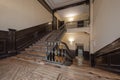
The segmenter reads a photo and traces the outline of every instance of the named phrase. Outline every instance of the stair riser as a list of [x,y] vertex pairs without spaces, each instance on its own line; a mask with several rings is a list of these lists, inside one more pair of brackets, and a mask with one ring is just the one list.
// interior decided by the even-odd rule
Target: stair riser
[[[57,37],[58,37],[61,32],[59,31],[55,31],[51,33],[51,34],[44,37],[40,40],[28,48],[24,49],[26,50],[20,53],[23,53],[24,55],[17,56],[26,60],[28,60],[39,61],[44,60],[49,57],[48,56],[47,54],[46,56],[46,52],[50,51],[49,52],[54,50],[52,50],[53,48],[57,43],[58,42],[54,43],[55,42]],[[65,58],[61,56],[62,57],[58,56],[54,56],[55,60],[54,62],[58,62],[63,63],[65,60]],[[51,56],[50,59],[52,58]]]

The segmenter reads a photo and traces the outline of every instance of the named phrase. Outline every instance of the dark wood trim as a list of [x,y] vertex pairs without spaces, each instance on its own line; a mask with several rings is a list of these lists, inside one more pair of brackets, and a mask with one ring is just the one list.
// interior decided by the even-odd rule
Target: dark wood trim
[[89,2],[89,0],[84,0],[86,1],[83,1],[72,4],[61,7],[57,8],[53,10],[54,12],[60,10],[68,8],[77,6],[85,4],[88,4]]
[[6,39],[0,39],[0,54],[2,54],[6,53],[7,48],[6,45]]
[[53,23],[52,28],[53,30],[57,30],[57,17],[55,17],[54,13],[53,15],[53,21],[52,25]]
[[[107,53],[111,52],[111,51],[115,50],[119,47],[114,45],[118,45],[120,44],[120,38],[117,39],[111,43],[107,45],[99,50],[95,52],[95,55],[102,55],[102,52],[104,54]],[[103,52],[103,51],[104,49],[104,53]],[[117,43],[118,44],[116,44],[116,43]],[[114,46],[115,46],[115,47],[114,48]],[[111,48],[111,49],[110,50],[110,48]],[[116,48],[116,49],[115,49],[115,48]]]
[[90,0],[86,0],[86,4],[89,5],[90,4]]
[[45,35],[49,33],[50,29],[49,31],[50,28],[48,28],[52,26],[47,24],[49,23],[45,23],[43,24],[32,27],[22,30],[17,31],[14,29],[9,29],[9,31],[0,31],[0,58],[2,58],[10,56],[15,55],[20,52],[20,51],[25,49],[25,48],[29,46],[41,38]]
[[8,34],[8,41],[9,39],[8,44],[9,44],[8,47],[8,54],[15,53],[16,53],[16,40],[15,42],[16,38],[16,30],[14,29],[9,29]]
[[90,52],[88,51],[84,51],[83,56],[85,60],[89,61],[90,59]]
[[24,49],[25,48],[29,46],[41,38],[50,31],[48,29],[50,28],[47,28],[51,26],[47,24],[49,23],[45,23],[43,24],[32,27],[22,30],[16,32],[16,44],[17,52],[19,52],[19,51]]
[[38,0],[40,4],[41,4],[51,13],[53,13],[53,11],[50,7],[45,1],[46,0]]
[[7,48],[8,36],[8,31],[1,31],[0,29],[0,58],[7,55]]
[[118,38],[118,39],[109,44],[98,51],[94,54],[94,61],[93,59],[92,63],[95,62],[95,66],[99,67],[99,66],[107,70],[109,70],[115,72],[119,72],[120,74],[120,38]]
[[52,30],[54,30],[54,18],[55,16],[53,11],[52,16]]
[[95,55],[94,54],[90,54],[90,61],[91,67],[95,67]]

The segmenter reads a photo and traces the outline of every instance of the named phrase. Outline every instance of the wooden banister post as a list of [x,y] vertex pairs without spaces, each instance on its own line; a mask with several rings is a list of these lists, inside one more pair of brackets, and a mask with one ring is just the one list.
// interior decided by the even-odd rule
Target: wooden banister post
[[12,54],[10,55],[15,54],[16,54],[17,50],[16,49],[16,30],[14,29],[9,29],[8,36],[8,54]]

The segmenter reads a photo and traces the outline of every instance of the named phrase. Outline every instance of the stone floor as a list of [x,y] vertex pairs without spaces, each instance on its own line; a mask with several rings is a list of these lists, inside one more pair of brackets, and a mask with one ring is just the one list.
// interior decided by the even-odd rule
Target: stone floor
[[34,63],[26,61],[21,60],[14,58],[8,58],[6,59],[0,60],[0,80],[120,80],[120,76],[116,74],[105,71],[98,69],[92,68],[86,65],[80,66],[74,65],[67,67],[69,66],[61,66],[45,63],[40,62],[42,63],[40,64]]

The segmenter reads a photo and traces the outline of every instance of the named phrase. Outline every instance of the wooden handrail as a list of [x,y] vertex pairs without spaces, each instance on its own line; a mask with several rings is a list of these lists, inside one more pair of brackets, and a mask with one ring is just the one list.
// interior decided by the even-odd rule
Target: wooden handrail
[[65,44],[65,46],[67,50],[68,54],[72,60],[74,57],[70,55],[72,55],[72,54],[68,46],[65,42],[61,42],[64,46]]

